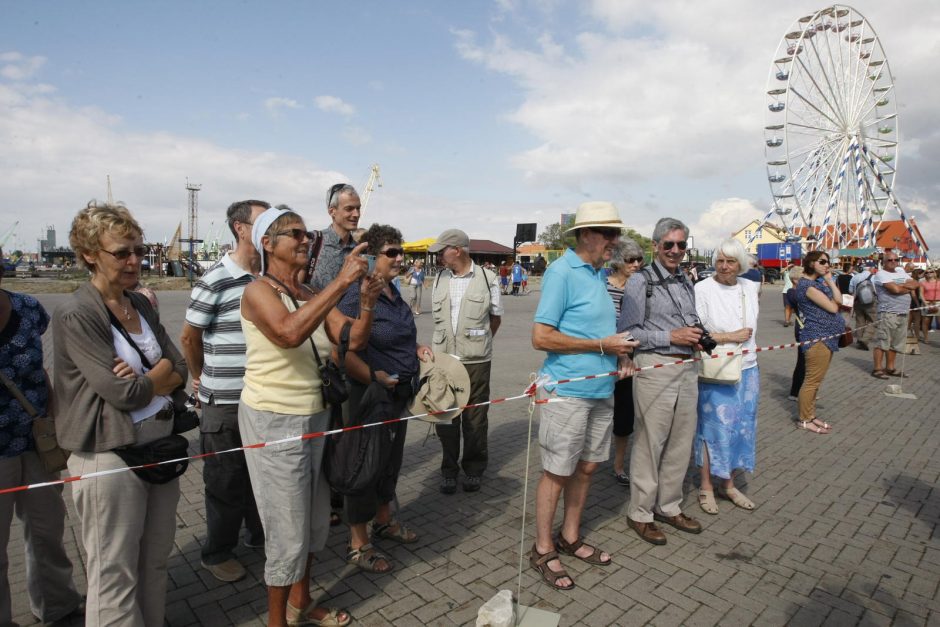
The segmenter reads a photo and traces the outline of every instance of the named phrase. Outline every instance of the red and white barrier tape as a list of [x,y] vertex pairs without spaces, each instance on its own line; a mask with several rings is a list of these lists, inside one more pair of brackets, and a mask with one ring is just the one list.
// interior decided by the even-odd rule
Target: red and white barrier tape
[[[618,371],[608,372],[552,381],[545,376],[531,383],[522,394],[441,410],[354,426],[293,436],[273,441],[244,445],[240,447],[130,467],[123,467],[63,478],[51,481],[0,489],[0,495],[63,484],[121,473],[137,469],[151,468],[160,465],[203,459],[208,457],[302,441],[388,424],[435,416],[456,410],[463,410],[508,402],[528,398],[535,404],[544,404],[552,402],[564,402],[566,398],[534,399],[536,391],[541,387],[602,378],[619,375]],[[707,359],[787,349],[840,337],[846,333],[842,333],[806,341],[760,347],[665,362],[635,369],[635,372],[659,368],[693,363]],[[858,330],[878,323],[871,323],[854,330]]]

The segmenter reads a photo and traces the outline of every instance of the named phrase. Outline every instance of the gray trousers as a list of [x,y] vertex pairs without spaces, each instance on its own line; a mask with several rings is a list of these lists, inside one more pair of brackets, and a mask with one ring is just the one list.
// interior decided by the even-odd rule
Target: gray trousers
[[868,307],[860,307],[856,306],[854,310],[855,326],[856,324],[855,341],[867,344],[872,343],[876,335],[876,330],[875,319],[877,306],[874,304]]
[[[482,476],[488,464],[488,405],[465,410],[451,421],[436,424],[436,432],[442,444],[443,454],[441,472],[444,477],[457,478],[461,466],[459,462],[461,433],[464,439],[462,466],[466,476]],[[468,404],[474,404],[489,400],[491,361],[464,365],[469,375],[471,387]]]
[[[72,565],[63,546],[65,507],[62,497],[62,486],[52,486],[0,496],[0,625],[12,624],[12,607],[8,576],[9,559],[7,549],[14,512],[23,524],[27,589],[31,612],[44,623],[57,621],[75,610],[81,601],[72,578]],[[58,476],[46,472],[35,452],[29,451],[15,457],[0,459],[0,489],[55,480]]]
[[[630,462],[631,493],[627,516],[637,522],[652,522],[654,511],[666,516],[674,516],[681,513],[682,491],[684,479],[688,466],[697,423],[697,403],[698,395],[697,368],[694,364],[653,369],[637,373],[634,378],[635,429]],[[634,360],[637,366],[642,367],[675,360],[655,353],[639,353]]]
[[[131,471],[73,482],[73,499],[82,524],[82,539],[87,556],[87,583],[86,624],[99,626],[162,627],[165,613],[168,557],[173,548],[176,528],[176,510],[180,495],[179,478],[162,485],[146,483]],[[70,475],[81,475],[98,471],[126,467],[125,463],[114,453],[73,452],[67,465]]]

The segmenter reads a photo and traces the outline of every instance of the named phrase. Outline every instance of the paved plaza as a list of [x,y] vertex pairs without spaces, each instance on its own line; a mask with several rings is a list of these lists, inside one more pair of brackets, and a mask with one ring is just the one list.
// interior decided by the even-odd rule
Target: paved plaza
[[[555,591],[541,581],[524,561],[519,602],[559,613],[562,625],[940,625],[940,545],[935,530],[940,519],[940,394],[940,338],[935,332],[921,354],[900,361],[911,375],[902,385],[916,400],[884,396],[887,382],[870,378],[871,354],[852,348],[838,352],[820,393],[820,416],[835,425],[832,435],[817,435],[795,429],[796,403],[786,400],[796,350],[762,353],[757,470],[738,483],[758,506],[751,513],[719,500],[720,515],[708,516],[696,506],[697,473],[693,467],[687,476],[685,510],[704,524],[703,534],[692,536],[665,526],[668,544],[656,547],[641,541],[625,522],[627,490],[615,483],[609,462],[602,465],[590,493],[583,529],[589,541],[614,554],[611,567],[592,567],[569,557],[564,562],[578,586],[570,592]],[[410,422],[399,491],[400,518],[422,536],[417,544],[404,546],[382,541],[377,544],[398,563],[392,575],[368,576],[345,564],[346,528],[335,527],[326,550],[316,556],[313,585],[322,602],[349,609],[358,625],[473,625],[479,607],[500,589],[517,590],[523,494],[528,479],[524,549],[532,546],[534,527],[534,487],[540,471],[537,443],[533,442],[527,477],[528,403],[516,400],[490,409],[490,465],[479,493],[445,496],[438,493],[440,448],[432,429],[425,422]],[[169,559],[168,625],[264,625],[266,618],[266,590],[263,583],[263,551],[239,547],[238,556],[250,574],[235,584],[220,583],[200,567],[200,548],[205,532],[201,463],[196,461],[182,478],[182,495],[177,514],[176,548]],[[492,390],[495,399],[521,392],[543,357],[530,347],[531,323],[539,293],[506,298],[506,313],[495,343]],[[764,287],[757,345],[792,342],[793,329],[783,327],[780,285]],[[26,599],[22,536],[18,522],[10,538],[10,576],[16,619],[23,625],[34,623]],[[163,322],[172,337],[179,338],[188,292],[159,292]],[[78,525],[68,486],[64,492],[69,506],[66,540],[80,590],[85,584]],[[432,322],[428,313],[417,318],[420,340],[430,341]],[[43,295],[38,298],[51,311],[65,296]]]

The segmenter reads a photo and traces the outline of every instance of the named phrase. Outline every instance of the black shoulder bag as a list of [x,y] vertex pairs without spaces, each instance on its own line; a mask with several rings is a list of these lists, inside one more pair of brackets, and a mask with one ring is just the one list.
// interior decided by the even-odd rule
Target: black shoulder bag
[[[119,456],[143,481],[155,484],[165,484],[182,475],[188,468],[188,440],[179,433],[198,427],[198,416],[190,408],[179,411],[174,408],[174,433],[146,444],[115,449],[111,451]],[[138,354],[145,368],[152,369],[152,365],[111,311],[107,310],[111,323]],[[160,463],[175,460],[175,463]],[[140,469],[135,466],[145,466]]]

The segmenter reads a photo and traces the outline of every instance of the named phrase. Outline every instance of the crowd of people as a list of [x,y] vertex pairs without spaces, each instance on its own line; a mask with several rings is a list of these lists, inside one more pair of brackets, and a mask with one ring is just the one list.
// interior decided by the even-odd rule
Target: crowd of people
[[[354,187],[337,183],[326,194],[330,226],[313,232],[291,208],[251,199],[231,204],[226,219],[237,245],[196,282],[187,310],[179,350],[169,337],[150,298],[138,292],[144,232],[126,206],[91,202],[73,220],[69,242],[91,277],[53,313],[54,385],[44,372],[41,336],[51,320],[35,298],[0,290],[0,408],[7,422],[0,432],[1,487],[53,480],[36,453],[31,427],[34,413],[55,415],[59,444],[69,452],[69,475],[120,469],[159,450],[183,430],[178,419],[191,405],[200,408],[199,447],[202,453],[206,527],[200,562],[219,581],[238,582],[247,572],[235,555],[237,545],[264,550],[269,625],[346,625],[353,619],[347,610],[321,605],[311,594],[311,565],[336,523],[348,525],[347,564],[372,574],[386,574],[396,567],[377,542],[417,543],[421,531],[407,527],[395,505],[408,422],[376,427],[356,490],[328,482],[329,444],[321,437],[215,455],[248,443],[281,441],[332,428],[443,410],[435,429],[442,446],[440,493],[480,491],[488,464],[488,406],[453,409],[489,400],[493,345],[504,314],[503,296],[525,293],[527,276],[520,264],[487,267],[472,261],[468,233],[448,228],[429,249],[443,266],[429,285],[434,335],[422,344],[415,325],[426,280],[424,264],[405,267],[402,232],[389,224],[359,230],[360,199]],[[718,496],[747,511],[757,506],[735,483],[736,475],[754,471],[760,376],[755,352],[728,357],[727,352],[755,348],[761,282],[746,277],[752,261],[739,241],[724,239],[713,252],[714,275],[694,284],[679,266],[688,249],[689,228],[679,220],[663,217],[652,230],[653,256],[648,266],[612,203],[590,201],[581,205],[569,230],[576,243],[545,270],[532,330],[532,346],[546,355],[540,371],[553,382],[613,371],[619,375],[545,385],[539,394],[566,402],[541,404],[538,438],[542,468],[536,491],[536,530],[529,563],[552,588],[574,588],[561,556],[606,567],[612,554],[585,541],[580,526],[593,476],[614,450],[613,480],[629,489],[627,524],[642,540],[660,546],[669,540],[660,523],[686,533],[702,533],[702,524],[682,510],[683,482],[691,459],[700,470],[699,508],[708,515],[719,514]],[[65,511],[61,487],[0,496],[0,623],[12,621],[5,549],[14,511],[26,523],[29,607],[43,622],[84,611],[89,624],[162,626],[166,607],[167,562],[173,546],[182,467],[168,476],[119,471],[72,485],[87,561],[87,600],[78,593],[62,541]],[[799,401],[798,427],[816,434],[829,434],[833,427],[816,413],[816,397],[845,328],[841,292],[825,251],[812,251],[785,273],[785,317],[801,343],[791,396]],[[899,256],[888,250],[883,269],[865,268],[846,287],[855,297],[855,314],[861,348],[874,347],[874,377],[904,376],[894,362],[906,339],[913,306],[921,315],[913,326],[925,335],[938,316],[940,286],[935,268],[919,279],[898,268]],[[669,368],[649,367],[716,351],[719,357]],[[560,500],[565,501],[560,528],[552,529]],[[399,277],[413,290],[405,300]]]

